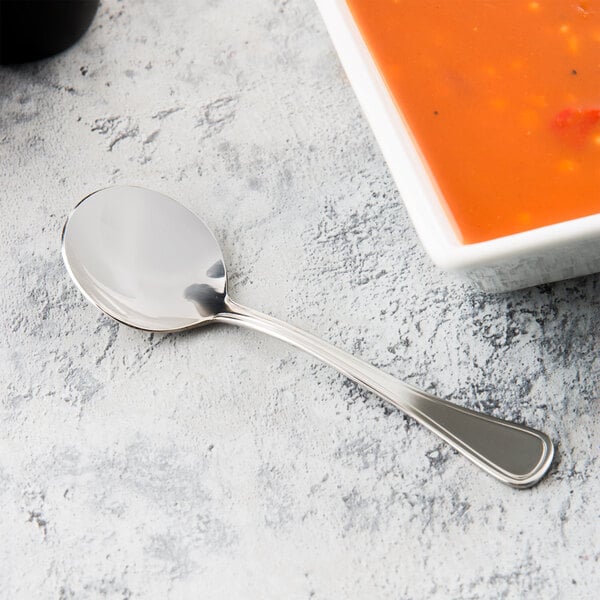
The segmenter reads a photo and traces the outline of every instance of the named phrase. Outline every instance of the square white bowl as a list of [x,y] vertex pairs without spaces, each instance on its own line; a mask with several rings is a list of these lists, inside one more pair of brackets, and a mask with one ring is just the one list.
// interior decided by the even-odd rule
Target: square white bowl
[[583,275],[600,271],[600,198],[598,198],[598,214],[473,244],[461,243],[435,183],[410,133],[409,129],[389,92],[344,0],[315,0],[318,6],[345,71],[382,151],[421,241],[435,264],[445,270],[467,278],[487,291],[506,291]]

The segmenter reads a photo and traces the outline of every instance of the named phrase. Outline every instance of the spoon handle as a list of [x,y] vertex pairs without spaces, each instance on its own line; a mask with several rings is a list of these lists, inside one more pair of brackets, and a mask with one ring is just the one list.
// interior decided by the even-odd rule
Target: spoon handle
[[296,346],[335,368],[344,375],[378,395],[432,431],[477,465],[504,483],[519,488],[527,488],[537,483],[549,469],[555,448],[547,435],[525,426],[505,421],[447,402],[417,389],[357,358],[295,327],[237,304],[228,298],[225,302],[226,310],[218,314],[215,320],[224,323],[235,324],[266,333]]

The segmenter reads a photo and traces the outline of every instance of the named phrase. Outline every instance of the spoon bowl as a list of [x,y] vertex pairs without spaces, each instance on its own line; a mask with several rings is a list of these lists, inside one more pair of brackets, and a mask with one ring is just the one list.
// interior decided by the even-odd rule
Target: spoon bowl
[[83,294],[100,309],[120,322],[139,329],[165,332],[189,329],[210,322],[223,308],[227,286],[225,266],[219,245],[209,229],[199,218],[179,203],[157,192],[129,185],[100,190],[88,196],[77,205],[64,227],[62,245],[63,258],[69,272]]
[[412,417],[452,446],[477,465],[504,483],[521,488],[536,484],[548,470],[553,456],[553,444],[545,434],[525,426],[505,421],[464,408],[425,393],[297,328],[235,303],[228,295],[225,265],[218,243],[204,223],[186,208],[162,194],[137,187],[115,187],[98,191],[86,197],[72,212],[63,230],[62,251],[67,269],[82,293],[105,313],[123,323],[139,329],[162,332],[179,331],[215,322],[242,326],[266,333],[302,349],[323,361]]

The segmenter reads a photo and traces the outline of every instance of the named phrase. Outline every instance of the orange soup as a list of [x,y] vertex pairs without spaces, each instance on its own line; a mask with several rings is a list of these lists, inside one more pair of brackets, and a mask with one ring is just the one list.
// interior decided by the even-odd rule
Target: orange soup
[[600,0],[346,0],[352,14],[389,89],[425,159],[465,244],[483,241],[600,212]]

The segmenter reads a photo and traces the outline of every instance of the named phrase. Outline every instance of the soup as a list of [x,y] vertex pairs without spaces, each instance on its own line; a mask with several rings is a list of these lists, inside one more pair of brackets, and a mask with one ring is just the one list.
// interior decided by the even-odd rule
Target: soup
[[429,167],[463,243],[480,242],[600,212],[600,0],[347,0],[348,5],[384,80]]

